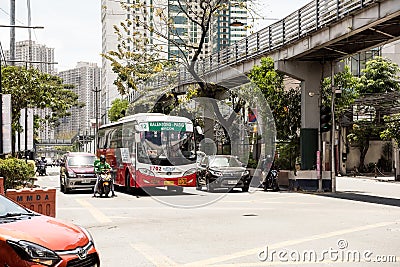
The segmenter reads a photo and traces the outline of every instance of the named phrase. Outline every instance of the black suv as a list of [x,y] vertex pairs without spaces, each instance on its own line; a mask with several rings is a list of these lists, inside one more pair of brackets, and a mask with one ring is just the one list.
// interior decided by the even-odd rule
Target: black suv
[[242,188],[242,192],[247,192],[249,188],[250,180],[250,176],[243,163],[240,162],[235,156],[229,155],[214,155],[212,156],[205,156],[201,161],[197,169],[197,181],[196,189],[201,190],[203,185],[206,185],[207,191],[211,192],[218,188],[226,188],[230,189],[235,188]]

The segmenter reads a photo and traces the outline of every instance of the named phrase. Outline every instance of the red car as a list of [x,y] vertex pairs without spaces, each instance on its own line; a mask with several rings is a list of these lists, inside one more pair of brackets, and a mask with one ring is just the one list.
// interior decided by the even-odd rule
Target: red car
[[96,159],[95,155],[91,153],[77,152],[68,152],[64,157],[63,162],[60,169],[60,190],[65,193],[69,193],[71,190],[82,189],[89,189],[93,191],[93,189],[96,183],[97,179],[94,169],[94,163]]
[[88,231],[81,227],[71,224],[63,222],[54,218],[42,215],[34,212],[21,206],[1,195],[0,196],[0,266],[15,267],[37,267],[42,266],[71,267],[85,266],[90,267],[100,267],[100,262],[99,257],[94,245],[94,241]]

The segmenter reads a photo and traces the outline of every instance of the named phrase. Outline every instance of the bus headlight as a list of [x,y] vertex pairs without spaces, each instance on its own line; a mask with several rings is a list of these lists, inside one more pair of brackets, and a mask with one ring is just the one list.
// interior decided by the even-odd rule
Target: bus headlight
[[191,168],[193,169],[190,169],[184,172],[183,176],[188,176],[193,174],[196,173],[196,169],[195,168]]

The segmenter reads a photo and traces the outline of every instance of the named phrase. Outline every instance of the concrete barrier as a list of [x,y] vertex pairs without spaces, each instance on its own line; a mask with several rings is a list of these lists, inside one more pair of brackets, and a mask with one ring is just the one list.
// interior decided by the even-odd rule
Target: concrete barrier
[[22,189],[18,190],[12,189],[8,189],[6,192],[6,196],[16,202],[29,209],[47,216],[56,217],[56,189],[44,189],[36,188],[34,189]]
[[[289,190],[293,190],[295,191],[299,190],[308,191],[317,191],[319,186],[319,182],[318,175],[316,170],[302,170],[296,172],[296,175],[291,171],[288,178],[289,180]],[[330,171],[322,171],[322,190],[327,191],[331,191],[332,186],[330,176]]]
[[4,178],[2,177],[0,177],[0,194],[3,195],[5,194],[4,187]]

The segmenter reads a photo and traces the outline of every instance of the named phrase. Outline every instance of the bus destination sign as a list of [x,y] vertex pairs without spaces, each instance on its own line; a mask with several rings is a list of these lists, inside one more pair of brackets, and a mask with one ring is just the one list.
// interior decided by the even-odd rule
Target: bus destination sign
[[184,122],[148,122],[149,126],[149,131],[186,131],[186,123]]

